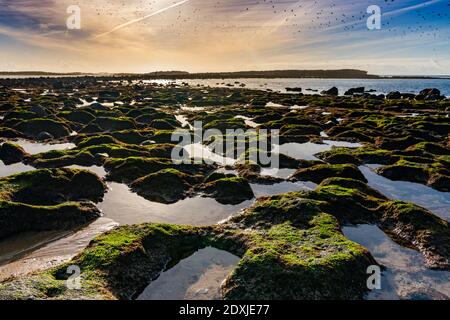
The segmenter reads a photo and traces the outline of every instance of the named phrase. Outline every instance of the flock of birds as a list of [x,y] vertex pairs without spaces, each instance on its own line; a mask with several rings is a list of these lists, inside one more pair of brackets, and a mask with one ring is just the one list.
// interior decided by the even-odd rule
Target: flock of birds
[[[367,19],[370,15],[365,9],[373,2],[378,2],[384,13],[399,8],[398,1],[393,0],[369,1],[331,1],[309,0],[298,1],[288,0],[250,0],[246,1],[238,0],[219,0],[215,1],[199,0],[191,0],[178,7],[167,11],[162,14],[140,22],[138,28],[156,27],[160,32],[168,33],[172,37],[179,37],[188,36],[193,39],[197,34],[200,38],[203,33],[209,30],[216,30],[224,32],[236,32],[253,30],[259,34],[261,28],[272,27],[292,35],[317,32],[349,32],[365,28]],[[432,9],[426,4],[408,12],[407,21],[399,15],[382,15],[382,31],[401,38],[414,35],[420,38],[427,37],[449,39],[449,33],[445,31],[441,32],[441,26],[450,21],[450,10]],[[136,18],[161,9],[161,1],[151,1],[141,0],[120,2],[112,0],[107,0],[105,6],[96,9],[98,17],[113,16],[116,22],[125,23],[130,19],[130,12]],[[167,1],[165,5],[172,6],[177,0]],[[122,15],[122,11],[128,15]],[[111,10],[105,9],[109,6]]]

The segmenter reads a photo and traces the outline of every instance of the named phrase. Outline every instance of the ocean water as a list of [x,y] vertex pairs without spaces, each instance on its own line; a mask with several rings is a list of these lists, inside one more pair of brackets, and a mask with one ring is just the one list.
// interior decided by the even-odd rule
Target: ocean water
[[[237,87],[243,82],[248,89],[258,89],[265,90],[270,89],[275,91],[286,92],[286,87],[301,87],[304,94],[314,94],[323,90],[327,90],[334,86],[338,88],[341,95],[348,89],[358,87],[364,87],[368,90],[375,90],[374,94],[385,94],[394,91],[399,91],[405,93],[419,93],[422,89],[429,88],[438,88],[444,96],[450,97],[450,79],[353,79],[315,79],[309,78],[287,79],[282,78],[268,79],[239,78],[235,79],[202,79],[158,80],[147,80],[144,82],[151,83],[166,84],[175,83],[180,84],[184,82],[188,83],[193,86],[227,87],[227,83]],[[0,75],[0,79],[9,78],[23,79],[26,78],[33,78],[33,76],[4,76]],[[305,89],[312,89],[317,91],[310,91]]]
[[[334,86],[338,88],[341,95],[350,88],[363,87],[367,90],[375,90],[374,94],[386,94],[393,91],[399,91],[405,93],[417,93],[426,88],[438,88],[444,96],[450,97],[450,79],[308,79],[303,78],[299,79],[230,79],[184,80],[172,81],[177,83],[186,82],[194,86],[198,85],[216,87],[226,87],[227,84],[232,84],[236,87],[240,86],[234,82],[244,83],[248,89],[258,89],[265,90],[269,89],[286,93],[286,87],[301,87],[304,94],[316,94],[323,90],[327,90]],[[162,84],[170,83],[170,81],[165,80],[161,80]],[[312,89],[317,91],[310,91],[305,89]],[[156,81],[148,81],[151,82],[158,82]]]

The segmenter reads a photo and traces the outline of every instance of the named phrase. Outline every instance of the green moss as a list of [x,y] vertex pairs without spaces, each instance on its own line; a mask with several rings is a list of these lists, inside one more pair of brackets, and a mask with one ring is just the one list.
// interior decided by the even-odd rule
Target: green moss
[[196,187],[196,190],[207,195],[215,198],[219,202],[223,204],[238,204],[246,200],[254,199],[254,195],[251,187],[247,180],[241,177],[229,177],[223,178],[209,182],[203,184]]
[[83,148],[100,145],[109,144],[119,144],[118,141],[111,136],[107,135],[97,135],[99,136],[88,137],[77,143],[77,147],[79,148]]
[[327,178],[333,177],[350,178],[360,180],[360,181],[367,182],[366,178],[364,176],[355,165],[347,164],[336,164],[330,165],[324,164],[320,164],[311,167],[297,170],[291,177],[292,180],[311,181],[316,183],[320,183]]
[[[363,293],[364,289],[363,281],[364,267],[371,259],[366,250],[345,238],[339,231],[339,225],[334,217],[322,212],[313,200],[304,201],[294,193],[260,200],[258,204],[241,215],[232,219],[233,223],[243,223],[248,226],[256,222],[257,228],[252,231],[248,231],[246,235],[248,248],[238,266],[225,283],[224,294],[226,299],[350,299]],[[350,286],[341,286],[340,281],[344,280],[347,268],[351,268],[354,279],[361,279],[352,282]],[[328,278],[334,273],[340,275],[334,279],[339,283],[335,283]],[[350,290],[343,290],[344,287]]]
[[69,230],[74,228],[79,227],[100,217],[100,211],[91,203],[66,202],[61,204],[53,205],[33,205],[9,201],[0,200],[0,219],[2,223],[0,226],[0,239],[17,234],[21,232],[30,231]]
[[136,192],[143,197],[149,200],[162,203],[174,203],[186,197],[188,192],[192,187],[193,184],[201,180],[201,177],[199,178],[181,172],[172,168],[168,168],[135,180],[131,185],[132,190]]
[[43,169],[21,173],[4,178],[0,178],[0,198],[6,200],[11,200],[33,204],[49,204],[58,203],[62,196],[67,200],[89,199],[93,201],[97,201],[102,198],[106,187],[104,183],[94,174],[86,170],[70,169],[65,168],[63,169]]
[[2,160],[5,165],[9,165],[15,163],[20,162],[25,159],[28,155],[23,148],[16,144],[5,142],[0,147],[0,160]]
[[143,177],[149,174],[158,172],[158,171],[172,167],[172,163],[164,159],[152,158],[133,157],[129,157],[124,159],[109,159],[105,162],[104,166],[108,173],[109,178],[115,181],[126,182],[131,182],[141,177]]
[[13,128],[23,133],[28,136],[33,138],[37,138],[41,132],[46,132],[50,133],[53,137],[58,138],[69,136],[71,132],[64,122],[50,119],[37,118],[35,119],[25,120],[18,123]]

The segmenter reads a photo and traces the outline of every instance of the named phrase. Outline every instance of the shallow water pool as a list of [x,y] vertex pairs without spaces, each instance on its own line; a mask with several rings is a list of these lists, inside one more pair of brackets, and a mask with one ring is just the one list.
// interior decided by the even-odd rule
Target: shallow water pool
[[221,284],[237,265],[240,258],[228,252],[214,248],[209,247],[199,250],[187,258],[182,260],[172,268],[164,272],[154,281],[138,296],[137,300],[217,300],[221,299]]
[[374,225],[361,225],[354,227],[344,227],[343,232],[347,238],[366,247],[377,261],[387,268],[382,272],[381,285],[381,289],[371,291],[366,297],[366,299],[373,300],[411,299],[450,299],[450,272],[430,270],[425,267],[425,262],[422,254],[414,250],[400,246],[391,240],[384,232]]
[[255,200],[246,201],[238,205],[223,205],[211,198],[197,197],[181,200],[174,204],[165,204],[149,201],[132,192],[127,185],[112,182],[114,183],[108,183],[109,191],[105,196],[103,202],[97,204],[98,208],[102,211],[105,216],[114,220],[121,224],[137,224],[149,222],[201,226],[215,224],[228,218],[239,211],[250,206]]
[[417,183],[402,181],[393,181],[382,176],[373,171],[376,168],[380,165],[368,165],[366,166],[360,166],[359,168],[368,181],[368,185],[382,193],[389,198],[410,202],[425,208],[442,218],[450,222],[450,193],[442,192],[436,190],[430,187]]

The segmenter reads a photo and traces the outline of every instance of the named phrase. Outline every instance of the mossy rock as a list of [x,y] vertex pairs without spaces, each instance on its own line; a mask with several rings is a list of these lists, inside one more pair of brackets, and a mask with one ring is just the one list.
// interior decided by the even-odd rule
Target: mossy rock
[[149,125],[151,127],[160,130],[171,130],[176,128],[177,126],[177,124],[171,121],[167,121],[166,119],[156,119],[152,121],[151,122]]
[[105,135],[97,135],[95,136],[87,137],[78,142],[77,143],[77,147],[80,148],[84,148],[92,146],[100,145],[105,144],[119,144],[119,141],[112,137],[113,136]]
[[95,119],[95,115],[87,111],[79,110],[74,110],[76,111],[72,111],[59,114],[60,117],[72,122],[75,122],[83,124],[87,124],[94,120]]
[[213,172],[204,179],[203,183],[206,183],[215,181],[221,179],[235,177],[235,175],[234,174],[218,172]]
[[98,144],[87,147],[82,150],[89,153],[94,154],[108,154],[109,157],[114,158],[142,157],[149,157],[151,156],[148,150],[144,147],[133,145],[124,144],[122,143],[114,144]]
[[391,180],[398,181],[406,181],[415,182],[419,183],[426,184],[429,178],[429,173],[426,166],[419,164],[402,160],[392,165],[386,166],[381,167],[375,170],[377,173]]
[[124,117],[115,118],[109,117],[98,117],[90,123],[96,125],[101,128],[102,131],[110,132],[111,131],[118,131],[122,130],[135,129],[135,125],[133,121],[128,118]]
[[123,131],[119,131],[111,132],[110,135],[119,141],[123,143],[130,144],[136,144],[138,145],[145,141],[149,139],[149,135],[153,133],[153,131],[135,130],[121,130]]
[[197,191],[209,196],[214,197],[219,203],[226,204],[238,204],[250,199],[254,198],[254,194],[250,185],[247,180],[241,177],[230,177],[228,178],[223,178],[213,181],[205,183],[196,187]]
[[104,166],[108,173],[108,178],[120,182],[125,182],[129,183],[137,179],[159,171],[164,169],[171,168],[172,163],[165,159],[154,158],[132,157],[123,159],[117,158],[113,158],[109,159],[105,162]]
[[214,171],[215,167],[211,165],[191,163],[193,164],[174,164],[171,159],[163,158],[130,157],[122,159],[112,158],[107,160],[104,165],[105,168],[108,172],[108,178],[114,181],[129,183],[137,179],[159,171],[164,169],[168,169],[172,168],[190,175],[207,175]]
[[21,202],[34,205],[52,205],[67,201],[74,201],[85,200],[98,201],[102,199],[107,186],[101,181],[99,177],[90,171],[85,170],[62,168],[64,169],[43,169],[21,173],[7,177],[0,178],[0,198],[8,201]]
[[450,149],[442,145],[435,143],[427,142],[423,142],[412,146],[407,149],[409,151],[420,151],[433,154],[436,155],[450,155]]
[[39,206],[9,201],[0,200],[0,239],[23,232],[30,231],[70,230],[84,225],[100,217],[101,213],[92,203],[79,202],[68,202],[52,206]]
[[47,132],[55,138],[60,138],[65,137],[70,135],[71,131],[65,123],[59,121],[48,119],[43,119],[39,118],[37,119],[33,119],[22,121],[16,124],[13,128],[29,137],[34,138],[38,138],[42,132]]
[[247,128],[247,124],[246,126],[244,119],[236,118],[232,117],[234,118],[224,119],[217,119],[210,122],[206,124],[204,124],[204,130],[214,129],[219,130],[223,133],[225,133],[227,129],[228,130],[243,129]]
[[427,182],[427,185],[437,190],[444,192],[450,192],[450,176],[437,173],[431,175]]
[[448,270],[450,267],[450,223],[434,215],[425,209],[410,203],[406,203],[401,201],[391,201],[383,204],[379,209],[382,213],[380,224],[383,230],[396,237],[396,241],[406,246],[411,246],[419,249],[424,256],[428,267]]
[[301,136],[312,135],[316,135],[318,136],[322,130],[322,128],[318,126],[308,125],[283,125],[280,129],[280,135],[283,136]]
[[23,148],[18,145],[11,143],[5,142],[7,143],[3,143],[0,147],[0,160],[2,160],[5,165],[8,165],[20,162],[26,157],[28,156],[28,155]]
[[394,138],[380,137],[376,139],[376,141],[375,145],[381,149],[390,150],[403,150],[407,148],[420,142],[421,142],[421,140],[411,136],[405,136],[407,137],[398,138]]
[[366,135],[371,133],[372,132],[361,130],[348,130],[333,136],[336,139],[342,140],[343,137],[345,141],[346,140],[355,140],[361,142],[367,142],[371,143],[375,140],[371,137],[372,136]]
[[[0,285],[0,296],[9,297],[14,293],[16,299],[24,299],[30,295],[46,299],[65,299],[76,293],[75,297],[105,299],[129,299],[157,277],[166,268],[174,265],[181,259],[206,246],[213,246],[240,255],[242,259],[237,267],[228,277],[221,287],[224,299],[360,299],[367,290],[366,283],[368,265],[377,264],[364,248],[346,239],[339,230],[339,225],[335,219],[329,215],[320,212],[314,202],[310,202],[305,213],[294,199],[288,201],[289,206],[272,207],[279,212],[280,223],[271,224],[264,228],[241,230],[234,227],[234,223],[221,226],[200,228],[150,224],[120,227],[96,238],[88,247],[73,260],[64,265],[33,276],[27,282],[22,278],[11,280]],[[46,294],[49,287],[58,288],[68,277],[66,270],[68,265],[79,265],[82,271],[82,289],[77,291],[53,290],[51,297]],[[253,214],[259,216],[258,208],[264,208],[263,202],[272,202],[272,199],[266,199],[241,215],[245,219]],[[11,288],[22,287],[19,293]],[[291,216],[295,221],[287,220]],[[236,221],[243,219],[236,216]],[[28,293],[25,297],[20,292]]]
[[95,165],[101,165],[102,160],[98,158],[88,151],[70,150],[65,151],[57,152],[52,151],[44,153],[34,155],[29,157],[26,162],[32,165],[37,168],[57,168],[69,166],[74,165],[86,166],[87,167]]
[[325,154],[319,155],[320,158],[326,162],[332,164],[349,164],[360,165],[362,161],[358,159],[355,155],[347,153],[332,153],[330,154]]
[[172,144],[164,143],[166,144],[153,144],[149,146],[146,146],[147,151],[148,150],[150,157],[161,158],[166,158],[168,159],[172,157],[172,152],[176,145]]
[[367,182],[366,178],[364,176],[356,166],[349,164],[338,164],[330,165],[324,164],[320,164],[311,167],[297,170],[291,177],[290,179],[294,181],[311,181],[315,183],[319,184],[327,178],[334,177],[348,178],[355,179],[360,181]]
[[132,190],[141,196],[151,201],[168,204],[174,203],[185,198],[193,183],[195,183],[197,179],[194,177],[174,169],[165,169],[138,179],[131,183]]
[[22,133],[18,131],[11,128],[1,127],[0,128],[0,137],[5,138],[11,138],[9,139],[17,138],[21,138],[26,137]]
[[328,299],[360,299],[366,290],[365,282],[366,276],[365,272],[368,266],[376,263],[365,249],[342,236],[337,219],[320,211],[317,201],[303,199],[297,192],[284,195],[262,198],[251,208],[231,219],[230,223],[250,229],[244,234],[247,250],[235,271],[226,280],[223,291],[225,299],[299,299],[303,300]]

